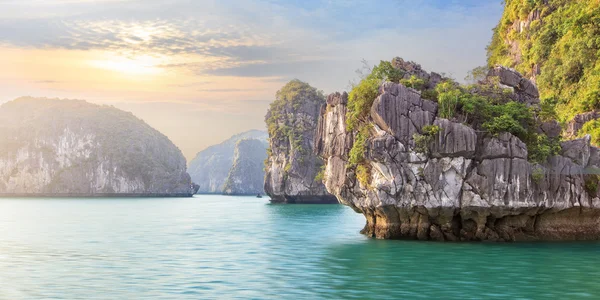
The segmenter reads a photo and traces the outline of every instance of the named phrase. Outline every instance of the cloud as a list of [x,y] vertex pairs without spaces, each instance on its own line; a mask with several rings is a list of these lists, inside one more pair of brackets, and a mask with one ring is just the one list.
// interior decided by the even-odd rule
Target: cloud
[[261,89],[249,88],[245,89],[235,88],[213,88],[211,89],[200,89],[197,91],[206,92],[225,93],[240,92],[259,91],[265,91],[269,89]]
[[[187,1],[183,0],[103,0],[99,1],[70,0],[51,2],[29,1],[0,1],[0,11],[13,11],[13,17],[0,12],[0,43],[21,47],[111,51],[130,58],[141,54],[174,57],[196,56],[196,60],[164,64],[163,68],[178,68],[200,75],[281,78],[310,77],[321,78],[328,74],[338,79],[325,79],[324,88],[339,87],[350,79],[363,58],[374,61],[400,56],[423,63],[433,70],[453,73],[461,79],[468,68],[484,63],[485,47],[491,36],[491,29],[499,18],[503,6],[496,0],[474,1],[377,0],[371,1],[349,0],[336,1],[318,0],[285,2],[272,0],[245,2],[226,0]],[[29,10],[27,19],[22,17],[17,11]],[[343,79],[340,71],[348,72]]]

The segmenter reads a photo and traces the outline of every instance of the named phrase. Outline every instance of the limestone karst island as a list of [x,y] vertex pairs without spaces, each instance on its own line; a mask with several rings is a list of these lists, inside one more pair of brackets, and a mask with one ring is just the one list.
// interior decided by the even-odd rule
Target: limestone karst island
[[450,1],[206,0],[190,1],[90,0],[0,1],[0,299],[600,299],[600,217],[600,0],[462,0]]

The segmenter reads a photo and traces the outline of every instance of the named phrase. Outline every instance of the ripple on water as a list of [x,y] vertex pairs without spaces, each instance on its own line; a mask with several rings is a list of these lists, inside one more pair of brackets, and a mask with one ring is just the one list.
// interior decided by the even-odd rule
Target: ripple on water
[[565,244],[555,243],[518,244],[431,243],[371,240],[357,233],[364,225],[363,217],[340,205],[270,205],[263,199],[248,197],[199,196],[192,199],[110,199],[43,199],[36,200],[0,199],[0,299],[261,299],[334,299],[396,298],[419,299],[545,299],[600,298],[600,287],[595,279],[600,275],[600,243]]

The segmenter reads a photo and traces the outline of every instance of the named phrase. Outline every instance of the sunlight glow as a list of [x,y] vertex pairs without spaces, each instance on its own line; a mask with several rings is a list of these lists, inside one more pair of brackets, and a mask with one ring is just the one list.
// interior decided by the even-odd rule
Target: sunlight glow
[[158,66],[164,61],[160,58],[148,55],[142,55],[131,58],[115,56],[109,57],[105,59],[95,60],[90,61],[90,65],[93,67],[117,72],[130,75],[155,75],[161,73],[163,70]]

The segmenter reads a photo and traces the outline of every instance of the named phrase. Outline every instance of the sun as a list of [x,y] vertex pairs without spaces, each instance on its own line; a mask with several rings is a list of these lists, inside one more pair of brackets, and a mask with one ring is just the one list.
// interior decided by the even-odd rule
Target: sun
[[109,55],[102,59],[89,61],[91,66],[97,68],[116,72],[127,75],[156,75],[162,72],[162,70],[159,66],[164,61],[161,58],[149,55],[142,55],[131,57],[125,57],[113,55]]

